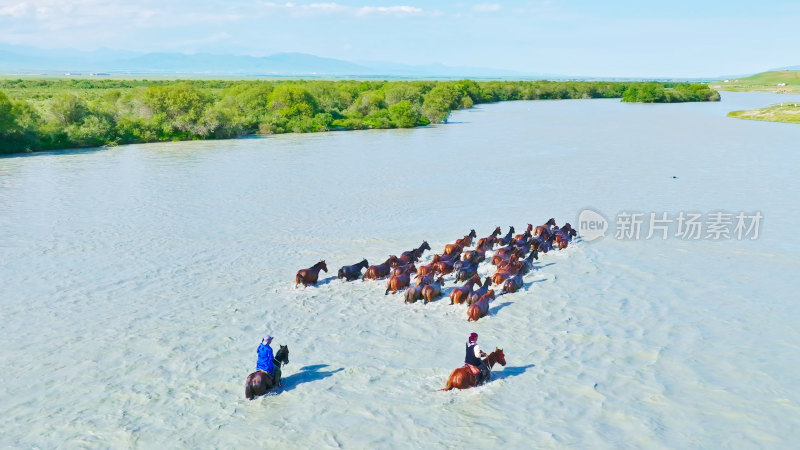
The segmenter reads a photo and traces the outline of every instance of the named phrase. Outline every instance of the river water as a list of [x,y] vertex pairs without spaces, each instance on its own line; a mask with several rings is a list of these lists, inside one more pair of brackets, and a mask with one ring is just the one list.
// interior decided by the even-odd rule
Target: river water
[[[2,333],[0,387],[0,447],[90,446],[137,447],[490,447],[735,447],[788,448],[800,439],[800,315],[796,226],[800,217],[800,126],[725,118],[727,112],[800,98],[756,93],[722,93],[722,102],[661,105],[624,104],[616,100],[506,102],[455,112],[448,124],[414,129],[341,132],[218,141],[155,144],[0,158],[0,292]],[[468,324],[464,306],[444,302],[404,305],[400,295],[384,296],[384,282],[341,282],[334,278],[339,267],[367,258],[372,265],[428,240],[435,252],[473,228],[483,237],[499,226],[539,224],[551,217],[574,224],[585,207],[601,213],[611,223],[607,237],[543,255],[521,292],[497,297],[487,318]],[[761,213],[758,239],[643,239],[615,239],[615,221],[619,213],[714,213]],[[462,364],[466,337],[475,330],[484,349],[504,348],[508,366],[495,368],[493,383],[468,391],[440,392],[450,371]],[[255,369],[256,349],[265,333],[291,348],[284,389],[250,402],[243,398],[243,379]],[[324,258],[329,270],[318,287],[294,288],[294,272]]]

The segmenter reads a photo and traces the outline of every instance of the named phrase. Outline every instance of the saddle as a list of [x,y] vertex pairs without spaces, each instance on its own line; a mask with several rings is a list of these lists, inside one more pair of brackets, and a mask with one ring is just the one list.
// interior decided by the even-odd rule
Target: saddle
[[470,364],[465,363],[464,368],[465,368],[471,372],[473,376],[475,376],[480,377],[481,373],[480,369],[477,367]]

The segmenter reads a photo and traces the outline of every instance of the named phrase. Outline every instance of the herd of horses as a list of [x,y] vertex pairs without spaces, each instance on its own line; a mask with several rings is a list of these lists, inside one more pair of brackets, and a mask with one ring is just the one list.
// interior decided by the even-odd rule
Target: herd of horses
[[[451,304],[467,304],[467,321],[476,321],[488,314],[490,301],[496,298],[492,285],[498,286],[504,294],[517,292],[523,285],[523,276],[534,269],[534,260],[538,260],[539,254],[555,249],[565,249],[577,233],[569,223],[560,228],[552,218],[544,224],[536,227],[529,223],[523,234],[516,234],[513,225],[503,237],[499,226],[489,235],[478,240],[474,248],[470,249],[477,235],[474,229],[463,237],[445,246],[441,253],[435,254],[427,264],[420,263],[423,253],[431,248],[426,240],[417,248],[402,252],[399,257],[392,255],[380,265],[370,265],[365,258],[358,263],[342,267],[338,270],[337,277],[346,281],[387,279],[385,295],[404,289],[404,299],[406,303],[414,303],[422,299],[425,304],[436,300],[444,294],[445,276],[454,275],[453,283],[466,282],[447,293]],[[478,374],[472,366],[466,366],[453,370],[443,390],[471,388],[478,385]],[[263,394],[273,386],[272,378],[262,371],[256,371],[249,375],[245,384],[245,397],[250,399]],[[313,286],[318,282],[320,271],[329,271],[324,260],[309,268],[298,271],[295,278],[296,285]],[[495,364],[506,365],[504,350],[497,348],[482,361],[491,369]],[[272,362],[278,366],[288,363],[288,346],[281,346]],[[496,267],[494,273],[482,281],[477,269],[482,262]]]
[[[472,244],[477,235],[474,229],[460,239],[448,244],[424,265],[421,261],[424,252],[432,249],[426,240],[417,248],[402,252],[400,256],[392,255],[380,265],[370,265],[366,259],[352,265],[343,266],[338,270],[337,277],[345,281],[387,279],[385,295],[404,289],[404,303],[414,303],[421,300],[426,304],[436,300],[444,294],[445,276],[454,275],[453,283],[466,282],[447,293],[451,304],[467,304],[467,321],[476,321],[489,314],[489,303],[496,298],[494,286],[504,294],[518,292],[523,286],[523,276],[534,269],[534,260],[538,260],[540,253],[566,248],[577,234],[569,223],[561,227],[557,227],[555,219],[551,218],[545,223],[535,227],[529,223],[523,233],[517,235],[512,225],[503,237],[499,226],[488,236],[478,239],[473,249]],[[444,390],[455,388],[463,389],[476,386],[478,378],[467,366],[452,371]],[[309,268],[298,271],[295,278],[296,285],[310,286],[317,283],[320,271],[329,271],[324,260]],[[490,368],[495,364],[505,365],[505,357],[502,349],[498,348],[483,360]],[[496,267],[494,273],[482,280],[478,274],[478,268],[482,262]]]
[[[504,293],[515,293],[523,287],[523,276],[532,271],[540,253],[566,248],[576,233],[569,223],[560,228],[552,218],[544,224],[536,227],[529,223],[523,234],[516,234],[513,225],[504,237],[499,226],[489,235],[477,240],[475,247],[471,248],[477,235],[474,229],[463,237],[445,246],[441,253],[436,254],[425,264],[420,263],[424,252],[432,249],[426,240],[417,248],[402,252],[400,256],[392,255],[380,265],[370,265],[366,259],[352,265],[343,266],[338,270],[337,277],[346,281],[387,279],[385,295],[405,289],[403,296],[406,303],[414,303],[421,300],[426,304],[444,295],[445,276],[453,274],[452,283],[466,282],[447,293],[451,304],[467,304],[468,321],[476,321],[488,314],[489,302],[495,298],[495,290],[492,285]],[[296,285],[313,285],[317,283],[320,271],[328,272],[327,263],[323,260],[309,268],[298,271],[295,278]],[[494,274],[482,280],[478,274],[479,265],[484,262],[496,267]],[[487,257],[487,252],[492,252],[491,257]]]

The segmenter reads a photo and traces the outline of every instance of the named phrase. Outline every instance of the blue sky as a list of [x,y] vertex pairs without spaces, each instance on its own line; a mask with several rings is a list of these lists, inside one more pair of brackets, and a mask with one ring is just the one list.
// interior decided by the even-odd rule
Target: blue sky
[[358,1],[327,1],[169,0],[0,0],[0,43],[52,48],[71,48],[87,50],[106,48],[147,52],[166,51],[267,55],[282,52],[300,52],[353,61],[385,61],[412,64],[440,63],[451,66],[487,67],[533,73],[593,76],[687,77],[747,74],[781,66],[800,65],[800,1],[675,1],[663,2],[623,1],[619,2],[551,0],[485,2],[388,0],[380,2]]

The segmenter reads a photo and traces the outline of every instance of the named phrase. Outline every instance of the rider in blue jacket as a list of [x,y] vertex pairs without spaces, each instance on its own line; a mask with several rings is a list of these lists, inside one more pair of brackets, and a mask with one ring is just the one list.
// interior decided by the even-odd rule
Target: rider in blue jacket
[[256,369],[267,372],[274,377],[274,367],[273,360],[274,358],[273,351],[269,344],[270,344],[273,338],[269,335],[263,338],[257,350],[258,357]]

